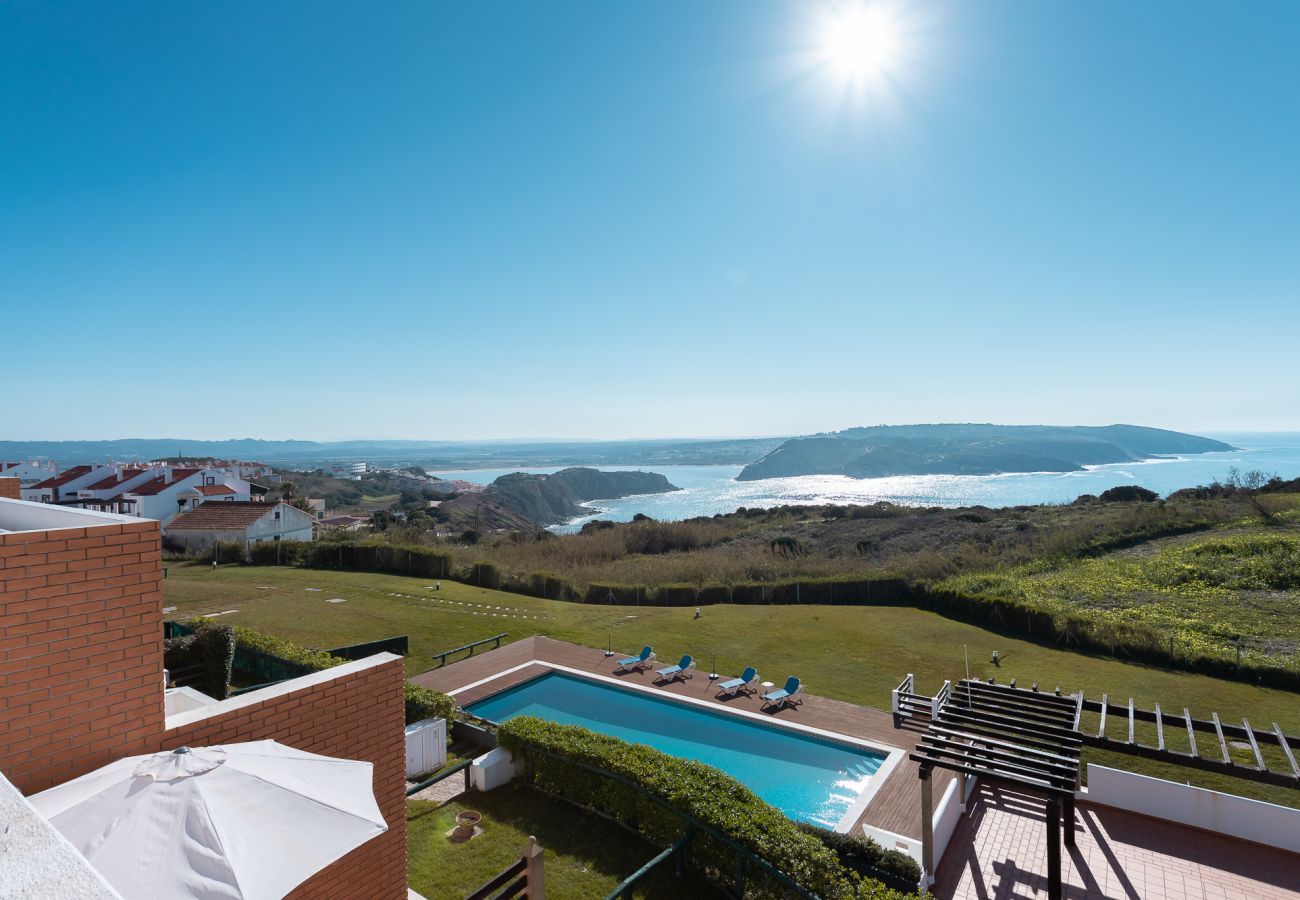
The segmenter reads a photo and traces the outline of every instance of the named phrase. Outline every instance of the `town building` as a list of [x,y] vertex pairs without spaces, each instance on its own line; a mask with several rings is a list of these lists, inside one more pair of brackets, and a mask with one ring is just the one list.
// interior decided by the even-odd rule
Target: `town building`
[[113,467],[95,464],[75,466],[28,486],[21,486],[22,498],[33,502],[50,503],[59,503],[68,499],[75,499],[78,491],[115,473]]
[[55,476],[58,470],[54,463],[48,460],[28,460],[22,461],[0,462],[0,477],[17,478],[22,486],[31,486],[38,482]]
[[288,504],[241,501],[218,502],[206,502],[175,517],[164,529],[169,543],[191,552],[201,552],[219,542],[239,543],[245,546],[264,541],[278,541],[282,540],[309,541],[313,539],[313,516]]
[[[122,494],[125,513],[160,521],[164,527],[180,513],[194,509],[213,497],[250,500],[252,495],[249,483],[221,470],[165,467],[153,478]],[[230,488],[233,493],[223,492],[222,487]]]

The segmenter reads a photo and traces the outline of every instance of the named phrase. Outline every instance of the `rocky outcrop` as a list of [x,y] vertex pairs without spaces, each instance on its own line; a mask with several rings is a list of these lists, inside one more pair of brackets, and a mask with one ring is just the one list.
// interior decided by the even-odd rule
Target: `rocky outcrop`
[[590,468],[570,468],[548,475],[517,473],[501,476],[477,494],[463,494],[441,504],[438,510],[438,518],[470,528],[476,520],[482,530],[505,528],[525,530],[539,526],[558,524],[591,514],[592,510],[580,504],[589,501],[680,490],[660,474],[644,472],[604,472]]

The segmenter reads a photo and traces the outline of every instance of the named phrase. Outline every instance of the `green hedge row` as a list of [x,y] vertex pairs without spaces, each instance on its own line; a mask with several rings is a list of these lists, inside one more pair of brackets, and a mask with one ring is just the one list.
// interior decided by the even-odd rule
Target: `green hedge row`
[[757,605],[775,604],[866,605],[889,601],[896,602],[899,595],[910,588],[905,579],[889,577],[873,579],[848,576],[776,582],[745,582],[733,584],[712,583],[703,585],[673,584],[655,586],[596,583],[589,585],[582,594],[582,601],[591,604],[635,605],[678,607],[722,604]]
[[[524,763],[526,779],[543,790],[600,813],[634,829],[659,846],[673,845],[684,833],[684,817],[713,830],[758,857],[805,889],[827,900],[866,898],[896,900],[908,895],[863,878],[841,864],[835,852],[801,829],[731,776],[699,762],[670,756],[646,746],[628,743],[575,726],[561,725],[526,716],[509,720],[497,729],[498,742]],[[690,861],[723,888],[731,889],[736,869],[736,851],[699,830],[687,850]],[[746,897],[787,897],[790,891],[777,880],[751,863],[746,870]],[[640,791],[620,779],[635,783]]]
[[447,554],[426,547],[392,545],[381,543],[347,543],[280,541],[255,543],[249,546],[249,562],[261,565],[290,565],[349,570],[376,571],[430,578],[451,578],[451,557]]
[[[232,661],[238,653],[238,648],[246,648],[260,654],[276,658],[296,670],[282,677],[295,677],[339,665],[349,661],[326,652],[303,648],[289,641],[244,627],[221,625],[234,636],[237,648],[232,655]],[[434,717],[446,719],[449,723],[457,717],[455,700],[448,695],[404,681],[406,724]],[[215,624],[212,619],[196,618],[183,623],[181,627],[202,634]]]
[[909,855],[896,850],[885,849],[880,844],[864,835],[847,834],[801,822],[795,825],[805,833],[815,837],[836,854],[842,865],[864,876],[877,879],[894,888],[912,890],[919,883],[922,873],[920,865]]

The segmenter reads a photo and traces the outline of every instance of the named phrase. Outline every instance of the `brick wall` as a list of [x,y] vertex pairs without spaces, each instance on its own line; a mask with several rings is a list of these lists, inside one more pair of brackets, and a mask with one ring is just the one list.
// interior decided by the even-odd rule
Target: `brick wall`
[[123,524],[0,535],[0,770],[24,793],[31,794],[93,770],[124,756],[167,750],[186,744],[197,746],[270,738],[310,752],[373,762],[376,799],[390,829],[313,877],[294,892],[293,897],[357,897],[403,899],[406,895],[405,751],[402,660],[397,659],[334,677],[332,672],[308,677],[322,682],[263,700],[222,703],[220,712],[167,731],[163,697],[161,556],[158,522],[144,520]]
[[146,520],[127,524],[0,534],[0,769],[24,794],[38,791],[94,769],[131,752],[164,728],[162,684],[160,539],[158,522]]
[[21,483],[19,479],[10,477],[0,477],[0,498],[17,499],[21,499]]
[[204,746],[239,741],[273,739],[309,752],[373,762],[375,796],[390,830],[353,851],[300,886],[290,896],[296,898],[383,898],[405,900],[407,887],[403,666],[401,658],[383,664],[166,732],[161,739],[142,752],[170,749],[184,745]]

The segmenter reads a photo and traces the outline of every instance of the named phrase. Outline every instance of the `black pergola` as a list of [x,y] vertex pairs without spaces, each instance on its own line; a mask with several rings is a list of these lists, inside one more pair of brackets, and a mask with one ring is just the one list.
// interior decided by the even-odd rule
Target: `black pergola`
[[972,775],[995,784],[1011,785],[1047,796],[1046,820],[1048,836],[1048,900],[1059,900],[1062,896],[1061,857],[1061,818],[1064,811],[1066,846],[1074,846],[1074,806],[1083,740],[1078,728],[1083,696],[1066,697],[967,679],[960,682],[937,710],[909,758],[917,763],[922,792],[922,863],[927,875],[934,876],[932,771],[935,767],[950,770],[961,776],[964,801],[965,776]]

